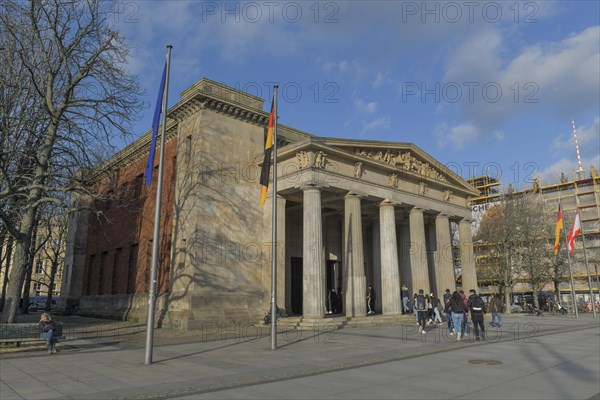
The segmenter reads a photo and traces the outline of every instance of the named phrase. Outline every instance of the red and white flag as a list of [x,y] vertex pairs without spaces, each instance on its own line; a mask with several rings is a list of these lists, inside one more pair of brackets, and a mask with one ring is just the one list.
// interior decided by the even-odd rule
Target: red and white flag
[[581,234],[581,227],[580,216],[579,211],[577,211],[575,220],[573,225],[568,235],[567,239],[567,243],[569,254],[571,255],[574,249],[575,241],[576,237],[580,234]]

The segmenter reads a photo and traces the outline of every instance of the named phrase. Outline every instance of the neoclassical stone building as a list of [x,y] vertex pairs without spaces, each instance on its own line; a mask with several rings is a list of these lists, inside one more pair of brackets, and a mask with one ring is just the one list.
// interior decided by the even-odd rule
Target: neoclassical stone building
[[[420,289],[441,294],[448,288],[455,290],[458,265],[464,289],[477,288],[471,240],[469,199],[479,192],[414,144],[319,137],[278,124],[277,263],[278,305],[290,313],[312,319],[325,317],[328,293],[340,287],[343,294],[343,311],[348,318],[367,315],[366,288],[372,284],[377,293],[376,311],[387,316],[402,313],[401,285],[406,285],[411,293]],[[260,191],[258,182],[268,116],[263,100],[203,78],[181,94],[181,101],[169,110],[161,230],[158,311],[159,324],[188,329],[199,328],[205,322],[253,320],[265,314],[270,301],[272,187],[263,209],[258,207]],[[67,306],[89,314],[144,318],[146,313],[155,184],[146,190],[142,178],[150,140],[149,132],[97,170],[92,181],[112,204],[79,197],[76,201],[104,211],[101,217],[83,210],[72,216],[63,285]],[[451,227],[455,223],[458,227],[459,255],[453,252]]]

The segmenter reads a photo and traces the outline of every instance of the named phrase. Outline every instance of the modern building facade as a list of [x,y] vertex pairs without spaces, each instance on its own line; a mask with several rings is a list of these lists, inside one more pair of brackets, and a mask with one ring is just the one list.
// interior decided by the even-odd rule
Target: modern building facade
[[[468,200],[480,192],[414,144],[319,137],[278,124],[278,190],[274,200],[272,187],[264,207],[259,208],[260,186],[258,182],[263,153],[265,129],[268,121],[263,100],[204,78],[181,93],[181,101],[168,111],[158,287],[158,324],[186,329],[197,329],[207,322],[255,320],[266,314],[271,298],[272,207],[275,200],[277,212],[277,304],[288,313],[314,319],[323,318],[328,309],[327,300],[332,290],[341,289],[345,317],[361,317],[367,315],[367,287],[372,284],[377,293],[376,312],[395,316],[402,312],[401,285],[406,285],[412,293],[420,289],[440,294],[456,288],[451,223],[458,227],[460,248],[459,261],[464,289],[477,288]],[[144,319],[147,308],[156,180],[150,188],[143,187],[143,173],[150,141],[150,132],[112,158],[89,179],[106,198],[102,201],[79,197],[74,202],[102,210],[102,218],[83,210],[71,217],[63,286],[66,307],[83,313]]]
[[[571,260],[576,295],[579,302],[589,302],[590,294],[588,282],[588,271],[586,267],[586,256],[593,291],[596,297],[595,301],[600,301],[598,282],[598,272],[600,265],[600,177],[593,166],[588,176],[580,172],[575,174],[570,180],[563,174],[559,182],[551,185],[540,185],[538,181],[533,181],[530,188],[511,192],[511,196],[533,196],[541,200],[547,217],[548,224],[556,224],[559,201],[561,205],[565,229],[569,230],[574,223],[576,211],[580,212],[582,235],[577,238]],[[471,200],[474,237],[486,211],[503,200],[505,193],[500,193],[500,180],[487,176],[470,178],[468,182],[480,190],[481,195]],[[565,273],[559,286],[562,301],[569,304],[572,300],[571,295],[570,276]],[[517,299],[524,294],[532,292],[526,276],[515,285],[514,291]],[[480,287],[484,294],[497,291],[498,287],[492,282],[486,280],[484,275],[480,274]],[[475,243],[475,249],[476,257],[478,253],[485,254],[486,243]],[[555,288],[553,282],[548,282],[545,287],[545,291],[554,292]],[[549,243],[554,243],[554,236],[547,238]]]

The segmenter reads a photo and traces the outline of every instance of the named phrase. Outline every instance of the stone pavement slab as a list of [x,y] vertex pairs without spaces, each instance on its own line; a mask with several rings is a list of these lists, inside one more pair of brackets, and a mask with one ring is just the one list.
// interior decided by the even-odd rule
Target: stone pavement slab
[[[142,347],[129,345],[126,341],[106,344],[86,338],[72,340],[64,351],[54,355],[37,352],[0,355],[0,396],[2,400],[28,398],[94,399],[125,398],[137,399],[174,398],[188,395],[192,398],[210,398],[231,390],[231,399],[238,396],[237,388],[247,394],[244,398],[263,398],[264,385],[275,385],[278,395],[272,398],[321,398],[328,393],[335,397],[342,392],[349,398],[370,395],[364,390],[393,390],[398,381],[393,377],[398,375],[406,394],[417,396],[425,389],[414,381],[428,381],[431,373],[443,384],[443,390],[431,387],[428,398],[445,398],[437,396],[469,394],[451,389],[454,376],[448,368],[459,354],[469,350],[474,358],[493,358],[497,353],[496,346],[500,346],[503,355],[510,359],[506,379],[518,379],[528,372],[526,362],[552,365],[561,356],[566,366],[577,363],[572,358],[557,352],[556,346],[594,361],[598,356],[598,322],[590,318],[547,317],[513,318],[506,316],[504,329],[499,333],[490,329],[491,340],[485,342],[465,341],[458,343],[449,335],[445,326],[431,327],[428,335],[419,335],[412,324],[343,329],[333,332],[292,332],[278,335],[279,349],[271,351],[269,337],[226,336],[223,340],[155,346],[152,366],[143,366],[144,351]],[[472,380],[489,380],[490,368],[479,365],[469,369]],[[581,351],[585,337],[584,332],[596,341],[596,345]],[[553,367],[552,373],[561,379],[570,378],[560,367]],[[589,379],[594,370],[588,370],[577,364],[582,378]],[[401,373],[389,374],[385,372],[397,364],[402,366]],[[469,368],[464,361],[460,358],[461,368]],[[51,365],[50,370],[42,369],[39,365]],[[336,376],[335,382],[330,382],[329,376]],[[266,389],[265,397],[274,392]],[[555,332],[562,332],[570,341]],[[483,390],[475,383],[475,390]],[[431,357],[441,357],[441,361]]]

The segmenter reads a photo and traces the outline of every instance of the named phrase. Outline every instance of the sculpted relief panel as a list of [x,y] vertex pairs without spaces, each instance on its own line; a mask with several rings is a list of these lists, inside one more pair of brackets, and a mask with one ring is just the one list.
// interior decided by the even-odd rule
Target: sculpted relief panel
[[416,173],[437,180],[446,181],[445,177],[427,162],[422,162],[415,157],[408,151],[403,152],[387,149],[385,151],[382,149],[376,149],[366,148],[368,149],[355,148],[355,154],[378,161],[384,162],[410,172]]
[[313,167],[321,169],[324,169],[327,163],[327,154],[322,151],[318,151],[315,153],[305,151],[301,151],[296,153],[296,158],[298,162],[299,169],[304,169]]

